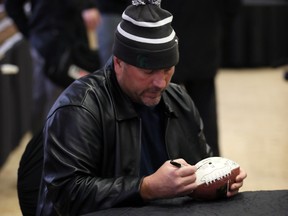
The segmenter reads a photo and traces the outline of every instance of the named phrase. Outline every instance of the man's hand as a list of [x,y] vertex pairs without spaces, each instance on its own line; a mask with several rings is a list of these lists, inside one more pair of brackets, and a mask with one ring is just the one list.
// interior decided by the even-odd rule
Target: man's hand
[[91,30],[95,31],[98,25],[100,24],[101,18],[99,10],[95,8],[89,8],[91,9],[87,9],[82,12],[82,17],[84,21],[85,25],[87,29],[87,30]]
[[92,50],[97,50],[98,48],[98,38],[96,33],[96,29],[99,25],[101,21],[101,18],[99,10],[95,8],[91,8],[83,11],[82,12],[82,16],[84,23],[86,27],[88,40],[89,44],[89,48]]
[[187,164],[185,160],[181,159],[176,159],[175,162],[182,164],[180,168],[173,165],[168,161],[167,161],[154,173],[149,176],[145,177],[141,185],[140,192],[141,195],[144,200],[151,200],[161,198],[169,198],[182,196],[191,194],[196,187],[197,186],[195,182],[196,178],[195,172],[197,167]]
[[243,186],[243,182],[246,177],[247,177],[247,173],[243,170],[240,167],[240,172],[238,176],[237,175],[236,179],[235,183],[234,183],[230,185],[230,189],[227,193],[227,197],[230,197],[236,195],[241,187]]

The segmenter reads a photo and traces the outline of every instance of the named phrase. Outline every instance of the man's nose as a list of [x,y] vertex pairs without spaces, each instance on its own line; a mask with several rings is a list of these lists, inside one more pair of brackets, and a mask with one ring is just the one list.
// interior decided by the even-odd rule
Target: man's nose
[[164,71],[160,70],[158,71],[154,74],[153,84],[157,87],[160,88],[165,88],[167,83],[166,78],[167,74]]

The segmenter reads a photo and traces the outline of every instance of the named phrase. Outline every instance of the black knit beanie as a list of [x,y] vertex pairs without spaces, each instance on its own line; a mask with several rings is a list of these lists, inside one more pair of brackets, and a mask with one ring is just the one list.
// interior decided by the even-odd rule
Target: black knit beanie
[[179,60],[178,43],[178,39],[171,25],[173,17],[171,13],[161,8],[160,4],[162,0],[132,0],[132,5],[128,6],[122,15],[122,20],[119,24],[115,33],[115,38],[113,50],[114,55],[127,63],[140,68],[153,69],[159,69],[168,68],[177,64]]

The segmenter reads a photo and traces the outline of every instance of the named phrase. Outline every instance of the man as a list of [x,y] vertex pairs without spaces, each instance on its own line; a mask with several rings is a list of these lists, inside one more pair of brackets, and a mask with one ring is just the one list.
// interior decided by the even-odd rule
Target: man
[[[196,187],[195,180],[195,163],[212,154],[204,138],[202,122],[192,100],[180,86],[170,83],[174,72],[174,68],[178,61],[178,39],[171,26],[172,16],[169,12],[160,8],[159,1],[145,3],[141,1],[133,1],[133,5],[129,6],[124,12],[122,21],[117,28],[112,58],[104,68],[75,82],[63,92],[50,111],[44,131],[44,164],[41,188],[38,205],[37,215],[79,215],[98,210],[111,207],[143,204],[150,200],[191,195]],[[232,184],[226,196],[231,196],[237,193],[243,183],[246,174],[242,169],[236,183]],[[180,168],[175,167],[168,162],[172,159],[184,165]]]

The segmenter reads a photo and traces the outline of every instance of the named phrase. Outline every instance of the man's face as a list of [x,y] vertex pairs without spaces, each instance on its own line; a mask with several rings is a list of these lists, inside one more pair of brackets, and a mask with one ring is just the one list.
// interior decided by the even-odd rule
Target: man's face
[[153,106],[157,105],[160,101],[162,93],[166,88],[170,82],[171,79],[174,73],[175,68],[174,66],[170,68],[153,70],[138,68],[134,66],[128,64],[114,56],[114,65],[117,79],[119,84],[121,88],[134,102],[146,105],[147,106]]

